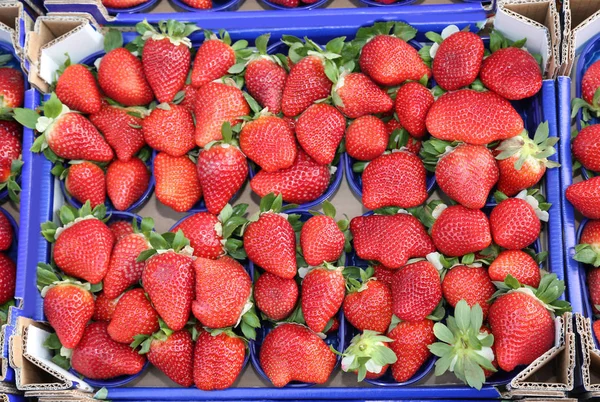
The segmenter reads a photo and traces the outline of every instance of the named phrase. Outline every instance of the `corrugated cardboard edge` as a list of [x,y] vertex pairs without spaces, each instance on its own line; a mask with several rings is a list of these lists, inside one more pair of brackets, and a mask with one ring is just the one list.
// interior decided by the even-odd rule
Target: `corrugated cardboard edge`
[[[8,366],[8,358],[2,355],[0,355],[0,381],[4,381],[6,377]],[[5,342],[7,341],[5,334],[6,330],[8,326],[7,323],[0,328],[0,351],[3,351],[4,349]]]
[[22,394],[22,393],[18,391],[13,383],[1,382],[0,383],[0,394]]
[[[594,24],[600,33],[600,2],[573,0],[563,0],[563,15],[564,27],[561,54],[561,60],[562,64],[560,70],[560,75],[566,76],[570,76],[577,57],[576,54],[577,48],[581,48],[586,43],[575,43],[575,38],[578,31],[588,28]],[[583,21],[576,26],[573,26],[574,15],[582,15]]]
[[[115,16],[111,16],[105,6],[103,5],[101,0],[45,0],[44,3],[50,14],[54,12],[52,7],[57,5],[61,6],[68,5],[75,10],[80,10],[83,8],[94,8],[96,12],[90,12],[94,15],[98,16],[98,22],[102,24],[109,24],[117,19]],[[60,12],[61,15],[69,15],[70,12],[62,10]],[[79,13],[82,11],[77,11],[74,13]]]
[[11,42],[17,56],[22,60],[24,56],[24,50],[20,42],[19,38],[24,34],[23,29],[26,31],[32,28],[34,23],[32,18],[25,12],[23,4],[17,1],[0,1],[0,29],[9,33],[11,38]]
[[84,393],[80,391],[73,390],[57,391],[43,391],[29,391],[25,392],[25,396],[31,398],[37,398],[38,401],[82,401],[86,402],[89,401],[96,401],[91,394]]
[[582,357],[581,368],[582,380],[584,389],[589,392],[595,393],[596,396],[600,395],[600,383],[592,383],[592,377],[590,373],[593,371],[600,371],[600,351],[596,347],[593,337],[591,320],[579,314],[576,314],[576,326],[581,342]]

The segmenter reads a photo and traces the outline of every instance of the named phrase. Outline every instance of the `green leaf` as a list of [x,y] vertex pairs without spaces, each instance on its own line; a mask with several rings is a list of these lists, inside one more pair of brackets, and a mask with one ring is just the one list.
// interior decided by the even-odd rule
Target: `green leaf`
[[260,54],[262,55],[266,55],[267,53],[267,48],[270,37],[270,33],[266,33],[256,38],[255,42],[255,46]]
[[241,324],[241,328],[242,332],[247,339],[255,340],[256,338],[256,332],[255,328],[254,328],[246,323],[247,322],[242,322]]
[[63,346],[58,337],[56,333],[51,333],[46,339],[43,344],[43,345],[46,349],[53,350],[60,350]]
[[533,141],[537,144],[540,144],[547,139],[548,139],[549,133],[549,125],[547,121],[542,123],[537,127]]
[[55,118],[59,116],[62,110],[63,105],[62,104],[55,93],[53,92],[49,100],[44,103],[43,107],[44,115],[49,118]]
[[152,247],[157,250],[164,250],[169,248],[169,244],[167,242],[164,237],[159,234],[154,232],[150,232],[149,237],[149,241]]
[[70,360],[65,357],[59,354],[54,355],[51,360],[60,367],[64,369],[65,370],[69,370],[71,367]]
[[93,397],[94,399],[105,400],[108,398],[108,390],[104,387],[103,387],[95,393]]
[[504,40],[503,36],[497,31],[496,30],[492,30],[490,34],[490,51],[495,52],[501,48],[502,48],[502,44]]
[[333,39],[326,44],[325,49],[329,52],[337,54],[341,54],[344,44],[345,37],[339,37]]
[[326,216],[328,216],[332,218],[335,218],[336,214],[336,210],[334,206],[329,201],[325,201],[322,207],[324,212]]
[[[21,108],[17,108],[13,109],[14,115],[15,120],[22,125],[31,129],[35,129],[37,121],[40,117],[38,113],[33,110]],[[33,148],[37,145],[34,143],[32,147],[33,152],[41,152],[41,148],[38,144],[35,151]],[[36,139],[36,143],[39,141],[45,141],[45,137],[41,136]]]
[[447,326],[439,322],[434,325],[434,333],[437,339],[449,344],[453,344],[454,342],[454,336],[450,330]]
[[104,49],[106,53],[117,48],[123,47],[123,40],[122,33],[114,28],[110,28],[105,35],[104,44]]
[[256,113],[259,113],[262,109],[256,100],[250,95],[246,92],[244,90],[243,95],[244,97],[248,103],[252,111]]
[[600,87],[598,87],[594,93],[593,99],[592,103],[595,108],[597,108],[599,107],[600,95]]
[[435,32],[430,31],[425,34],[426,37],[431,41],[438,44],[441,44],[443,41],[444,40],[441,35]]
[[261,199],[259,207],[261,212],[265,212],[270,210],[273,203],[276,197],[274,193],[269,193]]
[[407,42],[416,37],[417,31],[415,28],[403,22],[395,22],[394,25],[393,35]]
[[526,44],[527,40],[527,38],[522,38],[524,39],[521,39],[512,43],[511,46],[512,47],[521,48]]

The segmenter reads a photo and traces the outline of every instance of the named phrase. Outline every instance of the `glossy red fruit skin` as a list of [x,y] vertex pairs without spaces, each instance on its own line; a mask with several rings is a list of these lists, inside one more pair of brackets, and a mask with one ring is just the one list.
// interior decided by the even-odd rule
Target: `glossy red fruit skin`
[[194,382],[197,388],[207,391],[225,389],[230,387],[234,384],[240,373],[243,367],[245,356],[246,345],[242,339],[223,333],[214,336],[206,331],[202,331],[199,336],[196,344],[194,358]]
[[195,108],[197,97],[197,89],[190,84],[185,84],[181,90],[184,92],[184,96],[183,100],[178,105],[185,107],[189,112],[193,113],[195,112]]
[[107,53],[102,59],[98,71],[98,81],[101,89],[108,97],[126,106],[136,106],[145,105],[151,102],[154,98],[153,92],[144,75],[142,62],[125,48],[117,48]]
[[589,219],[600,219],[600,177],[592,177],[592,178],[570,185],[567,189],[565,193],[567,200],[584,216]]
[[432,69],[437,84],[445,90],[449,91],[454,90],[470,85],[477,77],[481,67],[484,54],[484,45],[482,40],[476,33],[460,31],[453,34],[448,37],[441,43],[433,60]]
[[299,115],[317,100],[325,98],[329,96],[333,85],[325,73],[324,63],[319,56],[307,56],[302,59],[296,64],[292,66],[285,85],[282,97],[282,111],[285,116],[292,117]]
[[296,159],[297,155],[297,146],[294,132],[290,127],[287,122],[276,116],[262,116],[255,120],[247,123],[241,129],[239,140],[242,152],[264,170],[268,172],[273,172],[291,167]]
[[120,9],[133,7],[147,2],[149,0],[102,0],[102,4],[106,7]]
[[0,121],[0,183],[6,182],[9,178],[11,174],[11,169],[12,161],[19,158],[22,150],[21,141],[22,133],[22,127],[19,123],[12,121]]
[[431,236],[435,245],[439,252],[447,256],[458,257],[485,249],[491,244],[492,240],[489,221],[486,215],[482,211],[469,209],[460,205],[454,205],[445,209],[434,223],[431,230]]
[[343,77],[343,82],[336,85],[335,90],[342,101],[343,105],[337,105],[338,109],[346,116],[353,119],[366,115],[384,113],[389,112],[393,107],[394,103],[390,97],[384,90],[380,88],[367,76],[361,73],[351,73]]
[[310,106],[301,114],[296,123],[295,129],[297,140],[307,154],[318,163],[326,165],[332,163],[336,155],[336,152],[340,143],[343,138],[346,127],[346,119],[337,109],[330,105],[324,104],[314,104]]
[[487,316],[490,304],[488,302],[495,292],[496,288],[492,282],[485,268],[479,267],[456,266],[449,270],[446,274],[442,283],[443,298],[454,308],[458,302],[463,299],[472,307],[477,303],[482,309],[484,321]]
[[594,313],[599,313],[600,311],[596,306],[600,305],[600,268],[593,268],[588,270],[587,277],[587,281],[590,299]]
[[433,332],[434,323],[430,320],[424,320],[412,323],[407,321],[401,322],[391,331],[386,335],[394,340],[390,345],[397,357],[397,363],[393,364],[391,369],[393,378],[398,382],[404,382],[412,378],[419,369],[431,355],[427,346],[435,342],[435,336]]
[[129,234],[135,233],[131,222],[124,220],[117,220],[109,223],[108,226],[111,231],[115,237],[115,241],[118,242],[122,238]]
[[172,102],[175,96],[185,83],[190,66],[191,57],[190,50],[185,44],[181,43],[177,45],[173,44],[169,38],[156,39],[150,38],[145,42],[142,53],[142,62],[145,76],[159,103],[168,102]]
[[378,281],[383,283],[387,285],[387,286],[391,288],[393,274],[395,273],[395,269],[390,269],[381,264],[379,264],[374,266],[374,271],[373,278],[377,279]]
[[294,279],[285,279],[265,271],[254,284],[254,297],[258,309],[272,320],[279,321],[283,320],[289,316],[295,308],[299,293],[298,286]]
[[[409,136],[408,140],[404,148],[408,151],[416,155],[419,155],[422,145],[422,141],[411,136]],[[399,130],[403,128],[399,121],[392,117],[386,124],[386,128],[388,137],[391,136],[394,130]]]
[[156,108],[146,117],[142,121],[142,128],[144,139],[148,145],[156,151],[163,152],[175,157],[184,155],[195,147],[195,143],[194,136],[195,132],[194,119],[191,112],[187,110],[184,106],[173,104],[169,104],[168,109]]
[[542,84],[542,72],[535,58],[525,50],[514,47],[499,49],[484,60],[481,69],[480,76],[481,80],[486,87],[509,100],[519,100],[531,97],[540,91]]
[[[488,273],[492,281],[504,282],[505,278],[509,274],[515,278],[522,284],[537,288],[541,279],[541,275],[539,266],[531,256],[522,250],[505,250],[500,252],[498,256],[491,264],[488,269]],[[600,298],[597,300],[600,302]]]
[[582,79],[582,96],[585,101],[590,104],[593,104],[593,98],[596,91],[600,86],[600,61],[595,61],[586,71]]
[[389,136],[385,124],[377,117],[368,115],[360,117],[350,123],[346,130],[346,151],[352,158],[363,161],[370,161],[383,154],[387,147]]
[[171,232],[175,233],[179,230],[182,230],[184,236],[190,240],[190,245],[194,250],[194,256],[212,259],[216,259],[224,254],[224,248],[221,242],[224,239],[216,233],[216,225],[220,222],[218,217],[208,212],[199,212],[190,216],[173,228]]
[[344,234],[339,228],[335,220],[329,216],[321,215],[317,215],[308,219],[304,224],[301,230],[300,237],[300,243],[304,259],[309,266],[318,266],[325,262],[332,262],[337,260],[341,255],[344,250],[345,238]]
[[0,299],[1,305],[13,299],[14,298],[16,283],[16,265],[8,256],[1,252],[0,253]]
[[142,123],[142,118],[128,114],[128,110],[110,105],[106,104],[96,113],[89,116],[90,120],[104,136],[108,143],[113,149],[117,158],[122,161],[129,161],[145,144],[144,137],[141,129]]
[[143,235],[134,233],[126,236],[116,242],[111,255],[109,267],[106,275],[103,281],[103,293],[109,299],[114,299],[118,297],[129,287],[140,281],[144,267],[144,262],[135,261],[141,252],[150,248],[150,245]]
[[71,109],[79,111],[86,114],[93,114],[99,112],[102,106],[102,98],[96,80],[90,71],[84,65],[78,64],[74,64],[65,68],[64,72],[59,77],[56,85],[55,92],[60,101]]
[[164,341],[154,339],[151,344],[150,350],[147,354],[148,361],[159,369],[172,380],[179,385],[185,387],[189,387],[194,384],[193,373],[194,342],[189,331],[182,330],[175,332]]
[[110,322],[115,309],[119,299],[108,299],[104,291],[99,293],[96,297],[94,310],[94,314],[92,318],[95,321],[101,321]]
[[430,263],[426,261],[420,261],[415,263],[407,265],[395,272],[392,281],[393,313],[399,318],[404,321],[415,322],[423,320],[434,311],[436,307],[442,299],[442,288],[439,274],[434,266]]
[[115,209],[121,211],[127,210],[137,201],[141,198],[148,188],[151,177],[148,168],[144,162],[138,158],[135,157],[126,162],[117,160],[112,162],[109,166],[106,173],[107,193]]
[[572,141],[572,151],[575,158],[587,169],[595,172],[600,171],[600,124],[594,124],[583,128]]
[[595,337],[597,341],[600,340],[600,322],[599,320],[595,320],[593,324],[593,332]]
[[277,64],[271,60],[262,58],[250,62],[246,67],[246,71],[244,76],[246,88],[249,94],[256,99],[259,104],[265,108],[268,108],[269,113],[278,114],[281,112],[281,106],[284,88],[287,77],[287,73],[284,68]]
[[0,251],[4,251],[8,250],[11,246],[13,242],[14,235],[13,234],[13,229],[8,217],[4,212],[0,211]]
[[78,201],[83,204],[89,200],[92,208],[98,205],[104,204],[106,199],[106,182],[103,169],[91,162],[83,161],[82,163],[74,164],[70,166],[65,182],[65,189]]
[[418,206],[425,202],[428,196],[426,185],[426,171],[422,161],[419,157],[407,151],[398,151],[379,156],[367,165],[362,176],[363,187],[362,202],[366,208],[373,210],[386,206],[395,206],[403,208],[410,208]]
[[392,317],[392,295],[390,287],[382,281],[376,280],[370,280],[362,286],[365,288],[356,292],[350,293],[345,297],[343,307],[344,315],[353,327],[360,331],[369,330],[385,333],[390,325]]
[[19,70],[9,67],[0,68],[0,85],[1,83],[0,95],[3,99],[0,104],[0,107],[7,107],[12,108],[21,107],[23,104],[25,90],[23,74]]
[[196,54],[192,70],[192,84],[195,88],[199,88],[208,83],[222,77],[227,74],[227,70],[235,64],[236,60],[236,56],[234,51],[229,45],[218,39],[211,39],[203,42]]
[[506,159],[497,161],[499,172],[499,179],[497,185],[497,190],[510,197],[515,195],[524,190],[534,186],[541,180],[546,171],[546,167],[542,161],[533,157],[529,157],[525,162],[520,170],[515,169],[515,162],[520,158],[516,155]]
[[331,270],[326,268],[318,267],[308,272],[302,281],[301,296],[301,303],[304,318],[308,327],[315,332],[319,333],[323,332],[329,320],[335,316],[342,305],[345,293],[345,280],[340,270]]
[[534,210],[526,201],[516,198],[509,198],[498,204],[492,211],[490,215],[490,225],[493,239],[496,244],[507,249],[522,249],[532,244],[539,236],[541,228],[541,223]]
[[177,212],[185,212],[191,209],[202,197],[202,189],[197,175],[196,166],[187,156],[177,157],[172,157],[165,153],[159,153],[154,160],[154,176],[156,181],[155,192],[157,199],[162,203],[170,207]]
[[113,314],[111,321],[107,328],[108,335],[115,341],[120,343],[129,344],[133,343],[135,335],[150,335],[159,330],[158,315],[145,294],[143,289],[137,288],[127,292],[121,296]]
[[408,131],[410,135],[418,139],[424,138],[426,132],[426,127],[425,120],[430,107],[434,104],[435,100],[429,89],[417,82],[409,82],[400,87],[396,95],[395,108],[396,114],[401,125]]
[[80,341],[84,333],[87,323],[92,317],[94,313],[94,300],[92,294],[88,291],[76,285],[60,285],[52,287],[48,290],[44,298],[44,314],[50,325],[54,328],[59,339],[62,345],[67,348],[72,349],[76,347]]

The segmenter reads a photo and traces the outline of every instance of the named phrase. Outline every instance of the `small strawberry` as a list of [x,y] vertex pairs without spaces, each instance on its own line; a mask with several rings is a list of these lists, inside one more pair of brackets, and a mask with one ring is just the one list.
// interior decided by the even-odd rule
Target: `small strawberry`
[[565,193],[567,199],[584,217],[591,219],[600,219],[600,177],[591,177],[593,178],[569,185]]
[[193,369],[194,382],[197,388],[207,391],[225,389],[230,387],[235,383],[243,368],[246,350],[246,344],[243,339],[237,336],[231,330],[207,332],[203,330],[200,333],[196,342],[194,357],[194,371]]
[[352,158],[363,161],[370,161],[381,155],[385,151],[388,144],[389,135],[385,124],[377,117],[368,115],[360,117],[350,123],[346,130],[346,151]]
[[393,107],[394,102],[386,92],[377,86],[367,75],[360,73],[351,73],[347,74],[343,73],[339,78],[333,89],[333,97],[335,106],[346,116],[353,119],[366,115],[384,113],[389,112]]
[[300,245],[304,259],[309,266],[318,266],[325,262],[332,262],[338,260],[347,246],[349,249],[349,243],[346,243],[346,236],[349,223],[348,219],[337,222],[335,220],[336,211],[334,206],[326,200],[323,205],[323,210],[325,214],[314,215],[303,224],[300,235]]
[[396,354],[389,348],[389,344],[394,340],[374,331],[366,330],[361,334],[359,334],[352,338],[351,343],[342,354],[341,366],[343,371],[348,372],[355,372],[359,382],[365,379],[376,379],[382,376],[387,370],[390,364],[396,363],[397,359]]
[[214,6],[212,0],[182,0],[185,4],[191,7],[199,9],[210,9]]
[[270,319],[276,321],[280,321],[286,319],[294,310],[298,297],[299,292],[297,282],[293,279],[289,279],[283,278],[265,271],[254,284],[254,296],[257,308],[266,316]]
[[[538,218],[538,210],[543,220],[548,221],[547,212],[540,211],[536,200],[531,196],[532,201],[519,198],[509,198],[502,200],[496,195],[496,199],[499,203],[491,212],[489,221],[494,242],[500,246],[507,249],[522,249],[533,243],[539,236],[541,228],[540,216]],[[529,202],[536,203],[534,208]]]
[[0,120],[0,191],[7,189],[12,200],[18,202],[19,197],[20,187],[16,181],[22,166],[22,162],[20,158],[22,149],[21,142],[21,137],[22,127],[19,123],[12,121]]
[[158,315],[145,294],[143,289],[137,288],[128,291],[121,296],[116,306],[110,323],[107,328],[107,332],[114,341],[127,344],[131,344],[137,335],[150,335],[159,329]]
[[572,149],[573,155],[581,164],[584,168],[596,172],[600,171],[600,158],[598,157],[600,150],[600,124],[594,124],[582,128],[581,130],[572,141]]
[[282,118],[270,115],[260,115],[258,118],[243,125],[239,138],[240,148],[244,154],[261,168],[267,172],[273,172],[291,167],[296,159],[297,155],[297,146],[293,130],[289,126]]
[[404,266],[402,269],[396,271],[392,279],[393,313],[401,320],[412,322],[417,322],[423,320],[433,313],[439,303],[442,299],[442,287],[439,273],[433,265],[427,261],[421,261]]
[[103,291],[97,295],[95,302],[94,310],[94,314],[92,318],[95,321],[101,321],[110,322],[114,313],[114,311],[118,302],[118,298],[113,299],[109,299]]
[[[80,163],[73,162],[65,172],[66,176],[65,183],[65,188],[70,195],[82,204],[89,200],[92,207],[104,204],[106,197],[106,183],[104,170],[95,163],[84,161],[80,161]],[[58,176],[62,177],[62,173]]]
[[147,166],[140,158],[135,157],[126,162],[118,160],[113,161],[108,167],[106,173],[106,187],[108,196],[115,209],[119,211],[127,210],[134,203],[141,198],[148,188],[151,177]]
[[102,106],[99,112],[90,115],[90,120],[103,135],[108,143],[113,149],[117,158],[122,161],[127,161],[134,157],[142,148],[145,144],[142,128],[142,119],[143,113],[140,109],[132,108],[123,108],[106,104]]
[[114,220],[109,223],[108,226],[111,231],[115,237],[115,242],[117,242],[129,234],[135,233],[134,228],[131,222],[124,220]]
[[489,306],[488,300],[492,297],[496,289],[490,278],[486,269],[480,266],[472,266],[460,265],[453,267],[446,273],[442,282],[442,290],[444,298],[450,306],[457,307],[457,303],[461,300],[465,300],[470,308],[478,304],[482,308],[483,320],[487,317]]
[[68,56],[63,71],[58,70],[60,75],[56,84],[55,91],[60,101],[71,109],[87,114],[93,114],[99,112],[102,107],[102,97],[95,78],[89,70],[87,66],[80,64],[70,64],[70,59]]
[[156,197],[160,202],[178,212],[184,212],[189,210],[199,201],[202,196],[202,192],[195,165],[188,156],[173,157],[161,152],[157,154],[154,160],[154,176],[156,181],[155,190]]
[[355,280],[347,279],[347,285],[348,293],[344,300],[343,307],[344,315],[353,327],[360,331],[370,330],[382,333],[386,332],[392,320],[392,293],[390,287],[382,281],[369,277],[369,272],[361,270],[360,274],[361,278],[361,283]]
[[284,7],[295,8],[299,6],[300,4],[300,0],[271,0],[272,3],[284,6]]
[[598,306],[600,306],[600,268],[594,268],[587,271],[587,282],[590,300],[592,305],[592,310],[596,315],[599,311]]
[[307,273],[302,282],[301,297],[302,312],[305,320],[308,327],[315,332],[320,333],[324,331],[329,321],[336,315],[344,300],[345,288],[345,280],[342,274],[343,267],[336,267],[326,263],[325,264],[311,270]]
[[489,267],[488,273],[492,281],[500,282],[504,282],[507,276],[510,275],[517,279],[521,284],[537,288],[541,278],[541,274],[539,266],[535,259],[525,252],[521,250],[504,250],[499,253]]
[[[0,306],[5,304],[14,299],[16,284],[16,265],[14,261],[4,253],[0,251]],[[0,325],[6,323],[7,319],[7,312],[4,311],[4,307],[9,307],[4,305],[1,312],[0,310]]]
[[429,89],[417,82],[408,82],[400,87],[396,96],[395,107],[395,111],[401,126],[405,128],[413,137],[420,139],[424,137],[426,133],[426,129],[425,122],[428,111],[434,103],[434,98]]
[[487,217],[482,211],[469,209],[460,205],[455,205],[443,209],[433,224],[431,231],[431,236],[436,247],[442,254],[453,257],[458,257],[483,250],[490,245],[492,241],[492,237],[490,229],[490,224]]
[[160,104],[146,117],[142,120],[142,130],[145,142],[156,151],[163,152],[175,157],[183,156],[195,147],[194,136],[195,132],[194,119],[191,112],[187,110],[184,106],[173,104]]
[[395,271],[394,269],[390,269],[381,264],[378,264],[373,267],[374,269],[373,278],[374,278],[390,287],[391,289],[392,279],[393,275]]
[[195,113],[196,102],[197,98],[197,89],[187,82],[179,93],[182,93],[183,98],[179,104],[181,106],[185,107],[190,113]]
[[330,105],[324,104],[314,104],[310,106],[301,114],[296,123],[295,130],[298,141],[306,153],[318,163],[326,165],[332,163],[335,157],[337,149],[344,135],[346,127],[346,121],[344,117],[337,109]]
[[600,87],[600,61],[596,61],[585,71],[581,83],[582,99],[576,98],[572,100],[572,117],[575,117],[581,108],[583,112],[583,121],[589,121],[591,117],[589,113],[593,113],[596,116],[600,116],[600,108],[599,104],[600,94],[598,90]]
[[9,219],[5,212],[0,211],[0,251],[5,251],[9,249],[12,245],[15,234],[14,236],[13,232],[13,228]]
[[142,343],[142,349],[140,353],[144,352],[148,349],[146,355],[148,361],[160,370],[175,383],[184,387],[190,387],[194,382],[193,376],[194,354],[194,343],[190,332],[183,330],[174,332],[168,328],[162,327],[160,331],[156,333],[148,339],[148,344]]
[[432,354],[427,347],[435,342],[435,337],[433,329],[434,325],[433,321],[426,319],[415,322],[401,321],[395,328],[388,332],[387,337],[393,340],[389,346],[395,354],[397,358],[396,363],[392,364],[391,370],[393,378],[397,381],[401,383],[411,379]]
[[0,109],[20,108],[23,104],[25,89],[23,74],[17,69],[9,67],[2,67],[0,64]]

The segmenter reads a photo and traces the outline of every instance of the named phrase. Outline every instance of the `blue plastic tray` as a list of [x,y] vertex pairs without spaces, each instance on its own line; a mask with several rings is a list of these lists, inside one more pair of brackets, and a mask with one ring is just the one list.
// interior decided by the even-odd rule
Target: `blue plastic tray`
[[[11,226],[13,230],[13,241],[10,248],[6,252],[11,259],[16,262],[18,255],[18,242],[19,230],[18,225],[16,221],[4,208],[0,207],[0,213],[3,213],[8,219]],[[4,340],[3,348],[0,352],[2,357],[8,359],[9,357],[9,346],[8,337],[5,336]],[[7,368],[7,372],[5,376],[6,381],[14,382],[14,371],[9,365]],[[6,330],[5,335],[10,334],[6,329],[0,328],[0,331]],[[16,307],[12,307],[12,314],[17,311]]]
[[[240,7],[244,0],[213,0],[213,8],[205,11],[234,11]],[[171,0],[174,5],[178,8],[184,11],[193,12],[204,11],[190,6],[186,4],[180,0]]]
[[286,7],[282,5],[273,2],[269,0],[258,0],[263,4],[273,9],[280,10],[290,11],[305,10],[310,10],[323,7],[331,0],[319,0],[314,3],[310,4],[303,3],[301,2],[299,6],[294,8]]

